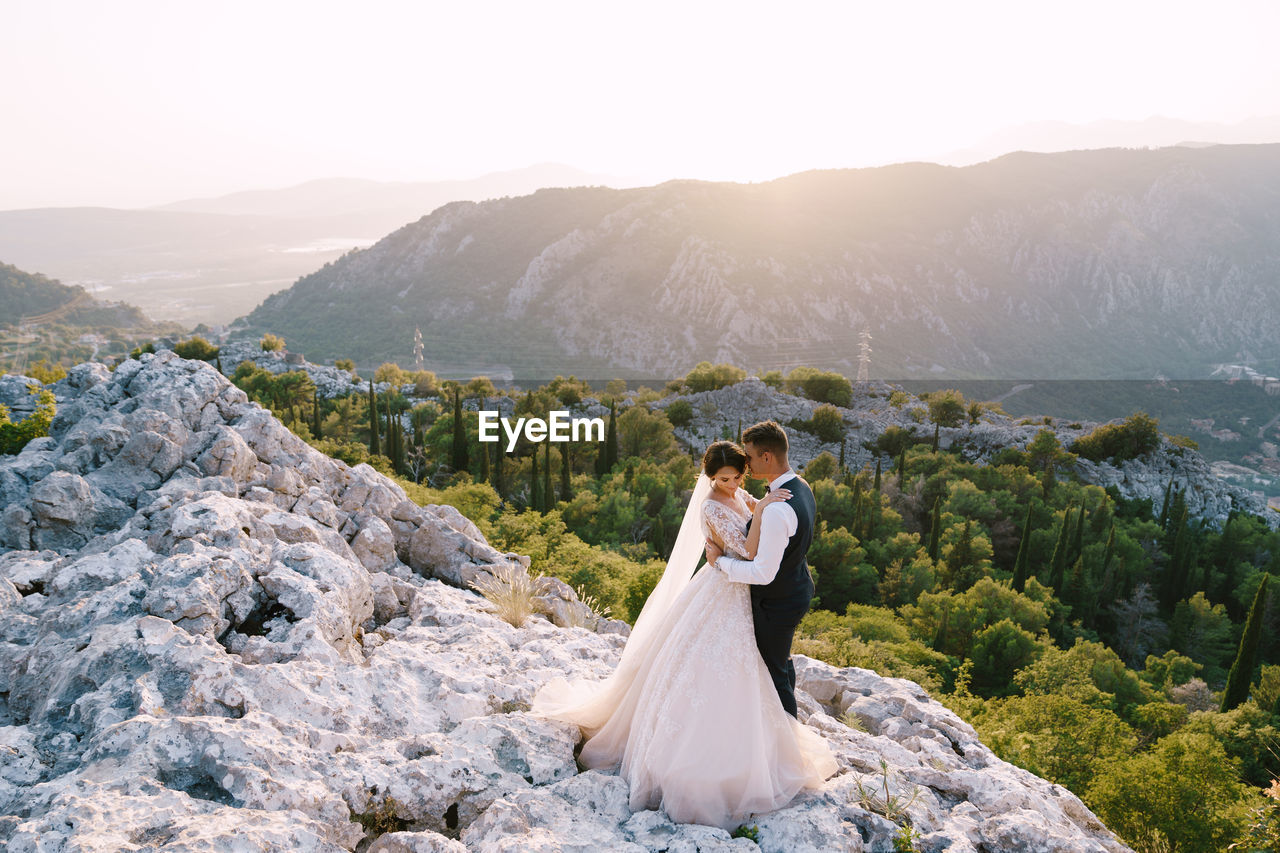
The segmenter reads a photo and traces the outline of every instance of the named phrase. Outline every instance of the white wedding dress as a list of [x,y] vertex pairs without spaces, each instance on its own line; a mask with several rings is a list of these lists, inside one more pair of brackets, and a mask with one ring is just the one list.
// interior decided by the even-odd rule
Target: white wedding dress
[[803,787],[817,788],[838,768],[823,738],[794,719],[783,708],[755,643],[748,585],[729,581],[722,571],[707,565],[691,578],[706,529],[713,529],[733,556],[743,556],[747,515],[707,498],[710,480],[701,475],[666,572],[646,603],[615,671],[606,681],[569,683],[563,677],[552,680],[536,695],[532,708],[534,714],[576,723],[587,737],[578,759],[588,769],[617,769],[630,786],[630,805],[633,811],[661,807],[675,822],[711,825],[733,830],[749,816],[784,807]]

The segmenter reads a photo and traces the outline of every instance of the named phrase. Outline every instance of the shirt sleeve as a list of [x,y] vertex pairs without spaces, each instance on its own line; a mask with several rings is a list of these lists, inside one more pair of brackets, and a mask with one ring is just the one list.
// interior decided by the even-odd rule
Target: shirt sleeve
[[785,502],[778,502],[766,506],[761,518],[761,532],[756,558],[750,561],[721,556],[716,562],[716,566],[725,572],[729,579],[738,582],[761,585],[771,583],[778,573],[788,539],[795,533],[798,527],[798,519],[794,510]]
[[709,526],[726,546],[741,554],[746,554],[746,536],[739,525],[730,518],[729,513],[720,507],[713,501],[707,501],[703,507],[703,515]]

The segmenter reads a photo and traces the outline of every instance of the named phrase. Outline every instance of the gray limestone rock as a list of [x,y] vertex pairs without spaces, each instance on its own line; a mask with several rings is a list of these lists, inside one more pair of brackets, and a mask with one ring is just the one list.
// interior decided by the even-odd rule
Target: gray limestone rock
[[[11,851],[80,850],[461,851],[750,851],[757,846],[717,828],[675,824],[659,811],[630,812],[626,782],[610,772],[576,772],[577,729],[525,713],[537,689],[555,676],[603,678],[615,667],[625,640],[626,624],[597,619],[596,633],[535,618],[519,629],[501,621],[467,583],[502,565],[528,570],[528,557],[499,553],[453,507],[416,507],[398,486],[365,465],[352,468],[315,452],[208,366],[164,352],[123,363],[115,372],[77,367],[58,387],[60,414],[51,435],[0,461],[0,491],[7,502],[0,525],[0,556],[0,808],[0,843]],[[754,816],[763,850],[891,850],[898,824],[866,808],[858,787],[873,784],[886,761],[894,791],[917,791],[909,813],[929,852],[1008,849],[1118,852],[1124,849],[1074,795],[996,758],[965,723],[910,682],[796,657],[802,722],[825,737],[840,765],[839,774],[774,814]],[[573,590],[558,582],[542,593],[555,621],[571,625],[586,616]],[[868,731],[852,731],[835,717],[853,712]],[[404,829],[372,837],[365,825]]]

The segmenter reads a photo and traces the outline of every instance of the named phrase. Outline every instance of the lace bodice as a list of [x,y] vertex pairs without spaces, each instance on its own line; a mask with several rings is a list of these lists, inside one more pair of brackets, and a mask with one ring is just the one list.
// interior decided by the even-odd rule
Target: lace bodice
[[[726,553],[737,559],[746,559],[746,525],[751,515],[738,512],[722,503],[709,498],[703,504],[703,517],[709,527],[724,544]],[[739,499],[744,495],[750,499],[749,493],[739,489]]]

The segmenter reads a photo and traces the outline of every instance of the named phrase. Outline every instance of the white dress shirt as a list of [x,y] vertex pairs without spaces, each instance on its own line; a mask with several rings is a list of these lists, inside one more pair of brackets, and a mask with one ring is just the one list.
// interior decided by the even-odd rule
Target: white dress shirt
[[[779,501],[766,505],[759,520],[761,527],[755,560],[740,560],[722,554],[714,564],[724,572],[730,580],[750,584],[767,584],[773,581],[779,571],[780,563],[788,541],[798,530],[798,517],[787,501]],[[777,489],[780,485],[797,476],[793,470],[789,469],[768,484],[770,491]]]

